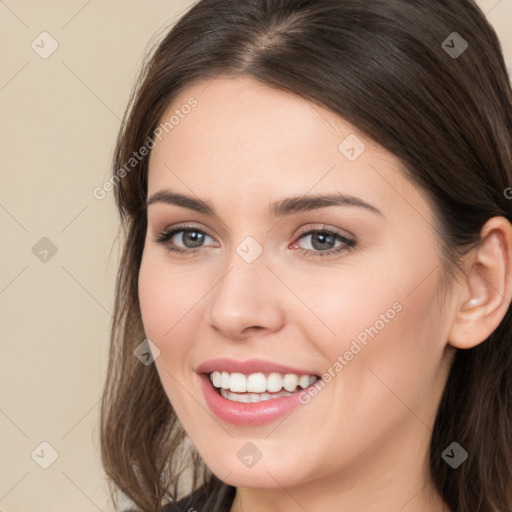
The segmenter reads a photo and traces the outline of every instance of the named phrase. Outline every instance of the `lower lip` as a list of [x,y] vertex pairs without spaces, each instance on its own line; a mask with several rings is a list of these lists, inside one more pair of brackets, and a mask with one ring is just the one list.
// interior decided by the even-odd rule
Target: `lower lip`
[[208,374],[199,374],[201,384],[206,401],[210,409],[217,417],[226,422],[241,425],[256,425],[268,423],[287,414],[300,405],[302,405],[298,398],[299,392],[291,395],[253,403],[245,403],[232,401],[224,398],[217,392],[212,383]]

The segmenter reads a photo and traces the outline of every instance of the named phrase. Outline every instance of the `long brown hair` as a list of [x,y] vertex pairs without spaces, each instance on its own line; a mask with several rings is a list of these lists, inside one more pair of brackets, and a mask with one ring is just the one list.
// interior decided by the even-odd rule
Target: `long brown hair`
[[[134,355],[134,350],[145,338],[138,299],[137,281],[145,239],[148,156],[126,168],[134,152],[150,142],[161,116],[178,93],[193,82],[225,76],[245,75],[282,90],[297,94],[341,116],[402,161],[411,180],[423,190],[433,207],[446,275],[460,271],[460,256],[478,241],[483,224],[494,215],[512,220],[512,204],[504,191],[512,184],[512,94],[499,40],[481,10],[470,0],[201,0],[194,4],[148,54],[126,110],[115,148],[112,182],[121,222],[123,245],[117,280],[109,360],[101,411],[101,454],[113,497],[118,488],[144,512],[158,511],[168,498],[177,499],[179,490],[187,492],[182,476],[187,466],[192,472],[192,489],[204,484],[206,491],[189,504],[199,510],[228,511],[235,490],[210,473],[188,440],[163,389],[154,365],[143,365]],[[435,419],[427,468],[438,491],[453,512],[510,512],[512,508],[512,314],[509,308],[500,325],[486,341],[471,349],[458,351]],[[455,471],[441,457],[442,451],[455,440],[470,454],[467,460]]]

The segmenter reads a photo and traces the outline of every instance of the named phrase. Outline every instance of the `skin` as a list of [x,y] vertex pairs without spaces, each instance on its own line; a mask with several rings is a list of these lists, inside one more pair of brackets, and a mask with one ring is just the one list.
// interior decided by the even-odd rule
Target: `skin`
[[[448,512],[423,469],[435,415],[456,349],[480,344],[499,325],[511,300],[511,226],[502,216],[491,219],[482,230],[483,243],[465,259],[464,275],[442,291],[439,243],[433,230],[432,211],[423,192],[407,180],[396,157],[371,141],[333,113],[292,94],[270,88],[248,78],[219,77],[213,81],[195,83],[182,91],[161,119],[166,119],[192,95],[199,105],[156,144],[149,161],[148,198],[163,188],[206,200],[217,210],[214,217],[175,205],[155,203],[148,207],[148,227],[139,278],[139,299],[146,334],[161,350],[155,362],[163,387],[191,441],[214,474],[238,489],[231,512],[349,510],[353,512]],[[242,360],[260,358],[322,374],[351,346],[357,335],[376,322],[396,302],[403,307],[315,397],[285,418],[260,426],[241,426],[223,422],[210,413],[194,370],[206,360],[223,357]],[[355,206],[330,206],[277,219],[268,215],[268,204],[293,195],[329,193],[338,191],[355,195],[378,208],[383,215]],[[163,230],[187,221],[207,235],[197,254],[178,256],[154,240]],[[321,229],[325,226],[357,240],[357,246],[326,257],[307,257],[299,248],[321,251],[308,234],[299,240],[299,228]],[[236,253],[237,246],[249,235],[258,241],[264,252],[250,265]],[[367,149],[352,163],[337,147],[351,133],[365,143]],[[251,469],[240,462],[236,453],[251,441],[263,455]],[[193,247],[180,233],[171,240],[181,248]]]

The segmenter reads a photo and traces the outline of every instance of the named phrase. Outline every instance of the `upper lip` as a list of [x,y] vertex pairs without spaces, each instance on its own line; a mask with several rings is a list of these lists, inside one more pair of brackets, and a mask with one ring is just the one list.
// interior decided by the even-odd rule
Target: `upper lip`
[[267,361],[259,359],[254,359],[239,361],[232,359],[220,358],[206,361],[199,365],[195,372],[200,373],[210,373],[214,371],[224,371],[230,373],[238,372],[247,375],[254,373],[275,373],[286,374],[309,375],[318,375],[308,370],[304,370],[286,365],[282,365],[271,361]]

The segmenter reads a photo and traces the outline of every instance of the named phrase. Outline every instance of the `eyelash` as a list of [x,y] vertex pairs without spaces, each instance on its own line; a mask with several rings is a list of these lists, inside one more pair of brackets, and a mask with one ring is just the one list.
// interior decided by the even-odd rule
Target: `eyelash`
[[[345,250],[350,251],[357,245],[356,241],[347,237],[336,231],[325,229],[304,229],[299,232],[296,240],[298,241],[307,235],[318,234],[325,234],[329,236],[333,236],[340,240],[343,244],[336,248],[325,251],[319,251],[307,249],[299,249],[306,257],[326,257],[335,255]],[[208,236],[208,234],[192,225],[187,224],[167,230],[162,231],[157,237],[153,238],[153,241],[162,245],[166,245],[169,240],[176,234],[182,232],[196,232]],[[186,256],[190,256],[199,252],[201,248],[190,249],[186,249],[175,247],[166,246],[169,252]]]

